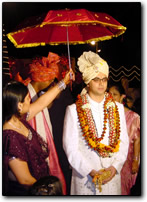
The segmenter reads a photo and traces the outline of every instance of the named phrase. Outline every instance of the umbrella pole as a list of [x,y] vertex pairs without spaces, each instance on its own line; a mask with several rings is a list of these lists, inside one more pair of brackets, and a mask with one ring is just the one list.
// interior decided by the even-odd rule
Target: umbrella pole
[[[67,44],[68,54],[69,68],[70,69],[71,69],[71,65],[70,54],[69,41],[68,28],[68,26],[66,26],[67,34]],[[70,81],[71,79],[70,83],[71,91],[72,89],[72,74],[70,74]]]
[[98,42],[96,42],[96,55],[98,52]]
[[71,64],[70,55],[69,42],[68,28],[68,26],[66,27],[67,33],[67,44],[68,54],[69,68],[71,68]]

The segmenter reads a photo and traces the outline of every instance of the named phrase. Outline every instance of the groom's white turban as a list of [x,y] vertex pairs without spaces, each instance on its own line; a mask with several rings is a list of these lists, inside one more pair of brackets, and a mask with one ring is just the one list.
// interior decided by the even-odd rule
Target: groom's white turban
[[83,52],[83,54],[78,58],[78,62],[77,63],[79,67],[79,69],[82,74],[83,79],[85,83],[86,84],[87,84],[98,75],[99,72],[101,72],[106,75],[107,78],[109,74],[109,67],[106,61],[102,59],[99,55],[91,51],[88,52]]

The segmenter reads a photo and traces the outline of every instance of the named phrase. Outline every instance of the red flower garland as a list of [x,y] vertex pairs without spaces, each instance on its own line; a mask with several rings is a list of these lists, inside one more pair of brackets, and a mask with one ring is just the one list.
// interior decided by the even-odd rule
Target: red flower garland
[[[95,150],[103,157],[110,157],[112,153],[116,152],[119,150],[119,146],[120,140],[119,141],[120,135],[120,120],[119,115],[118,108],[112,97],[110,93],[105,93],[104,112],[104,124],[103,131],[101,135],[101,137],[97,137],[97,132],[92,115],[92,114],[88,100],[86,95],[80,96],[82,95],[78,95],[78,99],[76,103],[78,116],[80,124],[83,134],[84,137],[90,147]],[[99,142],[103,140],[103,139],[105,135],[107,127],[106,128],[107,120],[109,120],[109,145],[106,145]]]

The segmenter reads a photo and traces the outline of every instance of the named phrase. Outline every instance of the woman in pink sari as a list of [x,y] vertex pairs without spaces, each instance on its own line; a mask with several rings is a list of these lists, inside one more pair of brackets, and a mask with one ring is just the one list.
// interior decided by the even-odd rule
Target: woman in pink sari
[[129,99],[128,97],[125,97],[123,89],[121,86],[117,85],[114,85],[109,88],[109,91],[112,95],[115,101],[122,102],[122,99],[125,107],[125,115],[126,119],[127,127],[129,138],[129,147],[127,159],[125,162],[123,167],[121,171],[121,179],[122,195],[130,195],[130,191],[133,186],[134,184],[135,186],[136,178],[138,173],[140,162],[140,116],[135,112],[129,109],[127,105],[127,99]]

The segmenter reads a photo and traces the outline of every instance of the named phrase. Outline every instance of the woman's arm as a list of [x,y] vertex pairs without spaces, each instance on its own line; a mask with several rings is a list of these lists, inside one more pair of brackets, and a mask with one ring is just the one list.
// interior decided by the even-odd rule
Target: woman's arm
[[[41,111],[51,103],[61,91],[61,90],[58,85],[57,83],[57,85],[50,89],[45,93],[41,96],[34,102],[30,105],[29,116],[27,120],[29,121],[30,120],[38,113]],[[71,82],[70,75],[71,73],[72,75],[72,80],[74,80],[75,79],[74,74],[72,70],[72,68],[66,75],[64,79],[63,80],[65,84],[65,85],[69,84],[70,80]]]
[[139,168],[140,154],[140,136],[138,136],[134,141],[134,156],[132,164],[132,174],[133,174],[137,173]]
[[32,176],[29,170],[27,162],[20,160],[16,158],[14,159],[9,161],[9,166],[11,170],[15,176],[17,180],[20,184],[26,185],[30,185],[34,184],[37,180]]

